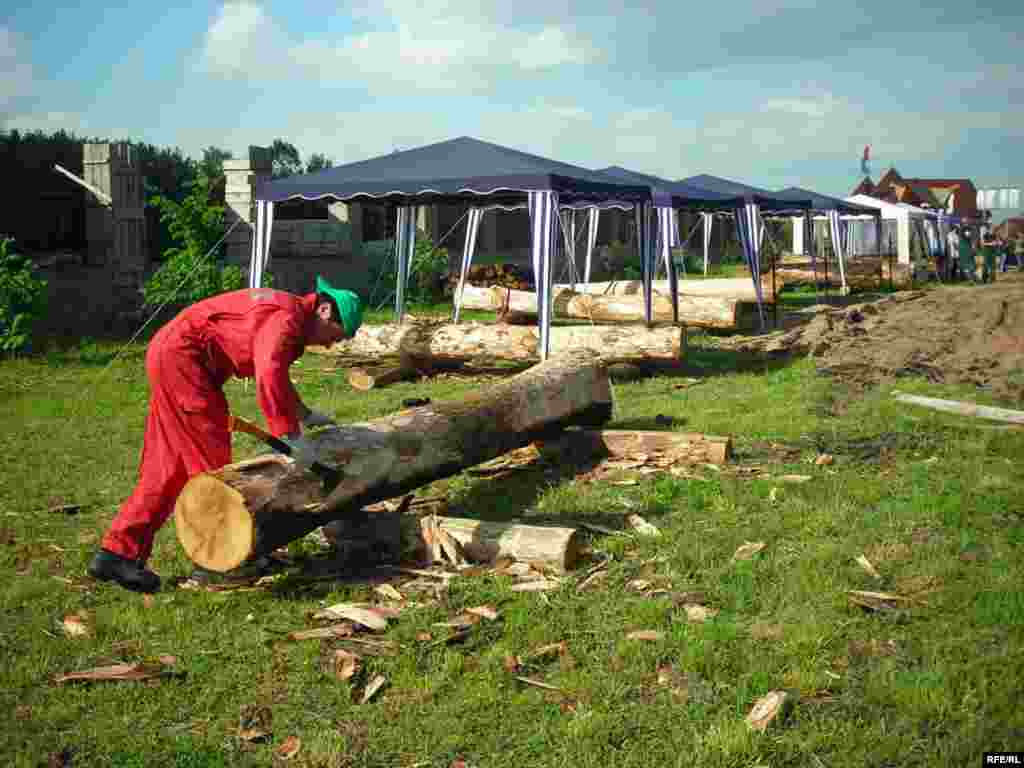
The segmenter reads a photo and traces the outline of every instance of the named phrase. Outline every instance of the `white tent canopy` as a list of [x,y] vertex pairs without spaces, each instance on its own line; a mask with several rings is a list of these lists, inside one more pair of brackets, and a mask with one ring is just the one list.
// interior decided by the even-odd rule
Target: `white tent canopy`
[[[893,203],[862,194],[847,197],[846,201],[879,210],[883,222],[894,222],[895,228],[892,239],[897,255],[897,261],[901,264],[909,264],[911,260],[911,243],[912,231],[916,228],[925,243],[929,241],[928,229],[935,226],[936,213],[928,210],[904,203]],[[850,247],[852,255],[885,252],[889,247],[886,237],[880,235],[869,217],[845,216],[844,219],[851,222]]]

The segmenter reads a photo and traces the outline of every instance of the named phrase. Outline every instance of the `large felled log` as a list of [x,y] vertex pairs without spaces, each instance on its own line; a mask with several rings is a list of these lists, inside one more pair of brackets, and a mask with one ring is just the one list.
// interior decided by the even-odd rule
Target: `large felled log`
[[684,433],[650,430],[567,430],[558,439],[541,443],[539,448],[545,453],[557,453],[568,457],[613,456],[629,457],[641,454],[660,453],[674,455],[689,461],[724,465],[732,457],[732,438],[693,433]]
[[[693,279],[680,278],[677,282],[678,291],[681,296],[711,296],[729,298],[756,303],[757,299],[755,288],[750,278],[727,278]],[[642,282],[638,280],[620,280],[605,282],[577,283],[574,288],[571,284],[555,284],[554,291],[570,290],[593,295],[631,295],[642,296]],[[762,301],[766,303],[774,303],[770,273],[762,276]],[[653,281],[652,287],[655,292],[668,296],[670,292],[669,280]]]
[[433,403],[364,423],[328,428],[312,433],[323,463],[339,468],[343,478],[328,494],[317,476],[300,469],[288,459],[273,456],[232,465],[191,478],[181,493],[174,508],[178,537],[189,557],[199,565],[217,571],[231,570],[250,556],[268,552],[333,520],[351,514],[368,504],[395,497],[437,479],[443,478],[576,424],[597,426],[611,417],[611,392],[606,368],[593,353],[575,351],[556,356],[498,384],[457,401]]
[[[316,349],[331,354],[349,354],[382,357],[403,355],[422,364],[426,362],[433,365],[464,362],[483,357],[503,360],[529,362],[538,360],[539,334],[535,326],[469,323],[463,324],[427,325],[423,324],[362,326],[352,340],[336,345],[329,350]],[[648,328],[643,327],[581,326],[551,327],[550,350],[553,356],[572,350],[588,350],[599,354],[605,363],[654,361],[677,362],[685,358],[685,330],[677,327]]]
[[[595,322],[644,323],[644,303],[642,295],[598,295],[574,293],[568,290],[553,292],[553,316],[557,318],[590,320]],[[712,296],[692,296],[680,295],[679,300],[679,320],[683,325],[721,329],[749,328],[753,326],[757,314],[756,305],[735,299]],[[537,293],[494,286],[486,289],[467,290],[463,299],[463,307],[475,309],[497,309],[507,305],[509,311],[517,314],[537,315]],[[661,294],[653,296],[653,322],[673,322],[671,299]]]
[[[869,290],[892,286],[905,288],[911,285],[911,272],[910,265],[896,263],[894,259],[874,257],[859,257],[844,264],[847,285],[853,288]],[[777,287],[787,284],[798,283],[826,283],[825,265],[819,261],[816,273],[808,261],[794,263],[785,262],[777,268],[776,277]],[[827,282],[830,287],[840,287],[842,282],[838,265],[834,263],[829,265]]]
[[[468,559],[475,562],[487,562],[506,557],[523,562],[541,563],[560,573],[572,570],[578,562],[582,549],[582,543],[577,529],[564,527],[523,525],[516,523],[436,516],[422,518],[414,515],[404,515],[399,522],[400,553],[405,557],[430,560],[431,545],[428,539],[433,535],[429,524],[434,524],[457,543]],[[351,547],[376,551],[387,548],[394,530],[393,521],[387,519],[389,513],[368,513],[365,520],[353,526],[347,519],[334,521],[324,526],[325,538],[341,550]],[[384,521],[382,525],[374,525],[376,519]]]

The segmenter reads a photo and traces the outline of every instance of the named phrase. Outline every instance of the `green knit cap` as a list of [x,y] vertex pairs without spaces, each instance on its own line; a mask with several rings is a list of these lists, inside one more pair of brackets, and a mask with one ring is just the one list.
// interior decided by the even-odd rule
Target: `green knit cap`
[[343,327],[348,338],[353,337],[361,325],[362,321],[363,309],[362,303],[359,297],[351,291],[343,289],[337,289],[330,285],[323,277],[318,275],[316,281],[316,290],[318,294],[326,295],[334,302]]

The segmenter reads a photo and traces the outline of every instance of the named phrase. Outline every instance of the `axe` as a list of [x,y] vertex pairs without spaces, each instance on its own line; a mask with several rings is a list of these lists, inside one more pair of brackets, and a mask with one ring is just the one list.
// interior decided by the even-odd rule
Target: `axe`
[[[292,449],[288,443],[274,436],[257,425],[240,417],[229,414],[228,421],[229,431],[245,433],[258,438],[272,448],[285,455],[291,455]],[[342,477],[340,472],[319,462],[314,462],[309,468],[323,480],[324,490],[328,493],[338,485]]]

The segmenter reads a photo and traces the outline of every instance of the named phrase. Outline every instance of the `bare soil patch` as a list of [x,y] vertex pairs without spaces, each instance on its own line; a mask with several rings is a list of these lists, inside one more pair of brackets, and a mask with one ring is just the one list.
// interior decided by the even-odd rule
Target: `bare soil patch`
[[990,389],[998,398],[1024,402],[1024,273],[1002,275],[995,284],[945,286],[927,291],[904,291],[872,301],[841,307],[817,307],[805,313],[809,320],[791,329],[753,337],[734,337],[722,341],[721,346],[738,352],[772,354],[807,353],[818,361],[819,370],[842,377],[845,382],[869,387],[886,378],[907,375],[922,375],[935,382],[966,383]]

